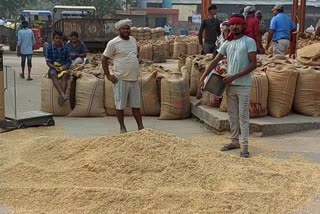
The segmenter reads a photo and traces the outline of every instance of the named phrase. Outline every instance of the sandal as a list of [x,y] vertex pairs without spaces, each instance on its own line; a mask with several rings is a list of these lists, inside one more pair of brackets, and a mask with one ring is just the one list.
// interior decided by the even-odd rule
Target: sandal
[[250,155],[249,151],[245,150],[244,150],[240,152],[240,157],[247,158],[249,158]]
[[29,81],[34,80],[30,77],[28,77],[27,80]]
[[231,143],[224,145],[221,149],[221,151],[227,151],[235,149],[239,149],[240,148],[240,144],[239,143],[235,144],[237,143]]

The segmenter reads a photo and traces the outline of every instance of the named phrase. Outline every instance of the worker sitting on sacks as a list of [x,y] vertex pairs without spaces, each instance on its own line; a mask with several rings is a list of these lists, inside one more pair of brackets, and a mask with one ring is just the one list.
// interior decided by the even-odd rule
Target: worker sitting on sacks
[[49,67],[48,75],[52,80],[55,87],[58,91],[60,95],[58,99],[58,101],[59,105],[63,105],[68,99],[66,95],[67,84],[69,76],[69,69],[71,65],[72,62],[70,56],[69,50],[62,42],[63,33],[60,31],[54,31],[53,34],[53,44],[48,46],[46,50],[46,62]]
[[71,40],[67,43],[67,46],[69,49],[72,62],[72,66],[75,65],[84,63],[87,55],[87,50],[86,46],[83,42],[79,40],[77,31],[76,33],[74,30],[70,35]]

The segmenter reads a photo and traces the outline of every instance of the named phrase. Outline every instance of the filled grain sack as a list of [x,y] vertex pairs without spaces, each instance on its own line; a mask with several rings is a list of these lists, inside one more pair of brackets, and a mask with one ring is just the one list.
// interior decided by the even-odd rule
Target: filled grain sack
[[189,82],[190,76],[188,75],[190,75],[187,70],[186,66],[184,66],[181,68],[181,72],[182,74],[184,79],[188,82],[188,86],[189,86]]
[[153,49],[151,44],[144,44],[146,45],[141,45],[140,47],[139,54],[139,58],[142,59],[147,59],[151,61],[153,60]]
[[189,75],[189,83],[190,81],[192,68],[192,64],[194,59],[198,57],[195,55],[190,55],[192,56],[188,56],[186,59],[185,65],[188,73]]
[[196,106],[203,105],[209,106],[212,107],[219,107],[221,103],[221,101],[222,99],[211,93],[207,91],[204,91],[202,94],[202,96],[200,100],[196,105]]
[[165,52],[163,46],[160,44],[154,44],[153,47],[153,62],[158,63],[162,63],[166,62]]
[[304,65],[315,66],[320,66],[320,43],[314,43],[314,44],[307,46],[297,50],[297,59],[300,63]]
[[[251,86],[250,95],[249,114],[250,118],[262,117],[267,115],[268,113],[268,79],[265,73],[259,73],[255,72],[251,74],[251,82],[252,82]],[[223,96],[219,109],[222,112],[227,112],[227,96],[226,92]]]
[[268,92],[268,110],[270,115],[274,117],[282,117],[288,115],[291,109],[293,102],[298,74],[295,67],[287,58],[283,60],[278,60],[268,65],[266,73],[268,78],[268,84],[269,89]]
[[186,77],[184,77],[183,73],[172,73],[166,77],[162,78],[161,83],[161,106],[160,119],[167,120],[180,119],[184,119],[190,117],[190,97],[188,87],[188,83]]
[[[56,116],[64,116],[70,113],[71,112],[70,101],[66,101],[61,107],[58,103],[59,94],[57,90],[54,86],[52,80],[49,78],[43,78],[41,81],[41,111],[51,113]],[[67,91],[66,95],[69,96],[70,87],[71,83],[69,80],[68,83]]]
[[[197,85],[197,89],[196,96],[197,99],[201,99],[202,95],[202,91],[200,83],[200,80],[206,70],[208,66],[208,61],[204,61],[203,63],[198,65],[197,64],[193,65],[198,68],[195,68],[199,71],[197,77],[198,78],[197,83],[198,81]],[[197,67],[198,66],[200,67]]]
[[173,48],[173,53],[172,58],[174,59],[178,59],[178,58],[181,53],[186,54],[187,52],[187,44],[184,42],[179,42],[175,41],[173,45],[174,45]]
[[160,99],[158,93],[157,84],[157,80],[156,78],[157,72],[151,72],[153,73],[147,72],[142,72],[140,77],[138,81],[139,81],[140,88],[141,94],[141,114],[145,116],[159,116],[160,112]]
[[200,76],[199,72],[203,73],[204,70],[206,65],[204,61],[199,61],[196,59],[195,59],[192,64],[191,74],[190,81],[190,95],[192,96],[196,96],[198,91],[199,82]]
[[170,43],[166,42],[163,42],[162,45],[165,53],[165,57],[166,59],[170,59],[172,55],[170,51]]
[[187,55],[183,53],[181,53],[180,55],[179,53],[178,62],[178,71],[181,71],[181,68],[185,65],[186,61],[186,59]]
[[221,112],[227,112],[227,96],[226,91],[223,96],[220,104],[219,109]]
[[298,68],[298,70],[299,74],[295,93],[294,102],[294,110],[299,113],[305,115],[309,116],[318,117],[320,116],[320,68],[312,67],[302,67]]
[[[110,81],[105,77],[105,96],[104,103],[106,112],[108,116],[116,116],[116,111],[114,98],[113,83]],[[124,109],[124,115],[126,116],[130,116],[132,115],[132,111],[131,108],[128,107]]]
[[251,76],[251,83],[252,81],[250,96],[250,103],[249,110],[250,118],[261,117],[266,116],[268,113],[268,79],[265,73],[264,72],[258,73],[254,72]]
[[198,48],[199,50],[198,45],[199,47],[198,43],[191,42],[187,43],[187,55],[192,55],[200,53],[197,51],[199,51]]
[[76,88],[76,103],[74,108],[68,116],[71,117],[101,117],[106,115],[104,107],[104,80],[96,77],[94,75],[83,73],[81,77],[77,79]]

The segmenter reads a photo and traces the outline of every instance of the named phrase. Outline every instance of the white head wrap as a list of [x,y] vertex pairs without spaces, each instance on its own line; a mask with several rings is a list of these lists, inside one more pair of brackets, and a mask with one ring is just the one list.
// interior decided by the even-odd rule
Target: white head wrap
[[118,30],[122,27],[126,25],[130,27],[132,26],[132,21],[129,19],[124,19],[122,20],[121,20],[115,23],[115,28]]
[[256,10],[255,6],[247,6],[244,8],[244,12],[243,15],[245,18],[245,20],[250,12],[254,12]]

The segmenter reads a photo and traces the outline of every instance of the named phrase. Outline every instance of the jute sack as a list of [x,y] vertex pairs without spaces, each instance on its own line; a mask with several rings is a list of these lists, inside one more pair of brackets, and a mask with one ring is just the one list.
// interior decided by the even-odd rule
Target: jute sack
[[251,82],[252,82],[251,86],[250,97],[250,101],[249,112],[250,118],[261,117],[266,116],[268,113],[268,79],[265,73],[264,72],[258,73],[254,72],[251,76]]
[[163,46],[159,44],[155,44],[154,46],[153,44],[153,62],[157,63],[161,63],[166,62],[165,52]]
[[82,73],[82,76],[78,79],[76,85],[76,104],[74,108],[70,114],[67,115],[70,117],[102,117],[106,115],[104,107],[104,80],[96,77],[90,74]]
[[171,57],[170,48],[170,44],[167,42],[163,42],[162,45],[164,50],[165,56],[166,59],[170,59]]
[[297,50],[297,60],[302,64],[312,66],[320,66],[320,43],[314,43],[314,44],[307,46]]
[[199,50],[198,46],[200,46],[196,43],[190,42],[192,43],[187,43],[187,55],[192,55],[200,53],[197,51],[199,51],[198,48]]
[[219,110],[222,112],[227,112],[227,96],[226,92],[225,92],[222,98],[222,100],[220,104]]
[[188,87],[189,89],[189,84],[190,76],[188,75],[190,75],[187,70],[186,66],[184,66],[181,68],[181,72],[183,76],[183,77],[188,83]]
[[269,86],[268,95],[268,110],[270,115],[274,117],[282,117],[288,115],[291,109],[293,102],[298,74],[295,67],[291,64],[287,63],[289,62],[285,60],[284,61],[276,63],[269,64],[266,72],[268,79]]
[[[106,78],[105,79],[105,103],[104,103],[107,115],[110,116],[116,116],[116,111],[114,97],[113,87],[113,83]],[[132,114],[132,112],[130,108],[128,107],[124,109],[124,115],[127,116],[131,116]]]
[[298,78],[297,83],[294,100],[294,110],[299,113],[309,116],[318,117],[320,116],[320,68],[310,67],[303,67],[298,69],[299,74]]
[[[59,94],[57,90],[54,86],[52,80],[49,78],[43,78],[41,81],[41,111],[51,113],[56,116],[64,116],[70,113],[71,111],[70,102],[65,102],[61,107],[58,103],[58,100]],[[70,86],[71,82],[69,80],[68,83],[67,91],[70,90]]]
[[160,99],[158,95],[157,86],[157,82],[156,78],[157,72],[151,72],[153,73],[146,72],[142,72],[140,79],[139,77],[139,82],[141,94],[141,114],[145,116],[159,116],[160,112]]
[[180,54],[182,53],[186,54],[187,52],[187,44],[184,42],[174,42],[173,54],[172,58],[174,59],[178,59],[179,55]]
[[181,68],[185,65],[186,61],[186,59],[187,55],[183,53],[181,53],[180,55],[179,53],[178,62],[178,71],[181,71]]
[[160,119],[165,119],[169,120],[178,119],[184,119],[190,117],[190,98],[188,88],[188,83],[186,79],[183,75],[183,73],[172,73],[166,77],[162,78],[161,83],[161,106]]
[[147,45],[143,45],[140,47],[139,54],[139,58],[142,59],[147,59],[152,61],[153,57],[153,49],[151,44],[145,44]]
[[203,61],[199,61],[196,59],[195,59],[192,64],[192,67],[190,81],[190,95],[192,96],[196,96],[198,90],[199,80],[199,73],[204,67],[205,69],[205,62]]
[[191,73],[192,69],[192,65],[193,61],[197,56],[195,55],[191,55],[193,56],[188,56],[186,59],[185,65],[188,73],[189,81],[190,82]]
[[199,72],[197,74],[197,79],[198,77],[197,84],[197,90],[196,97],[197,99],[201,99],[202,95],[201,85],[200,84],[200,80],[205,71],[208,66],[208,62],[206,61],[194,65]]

